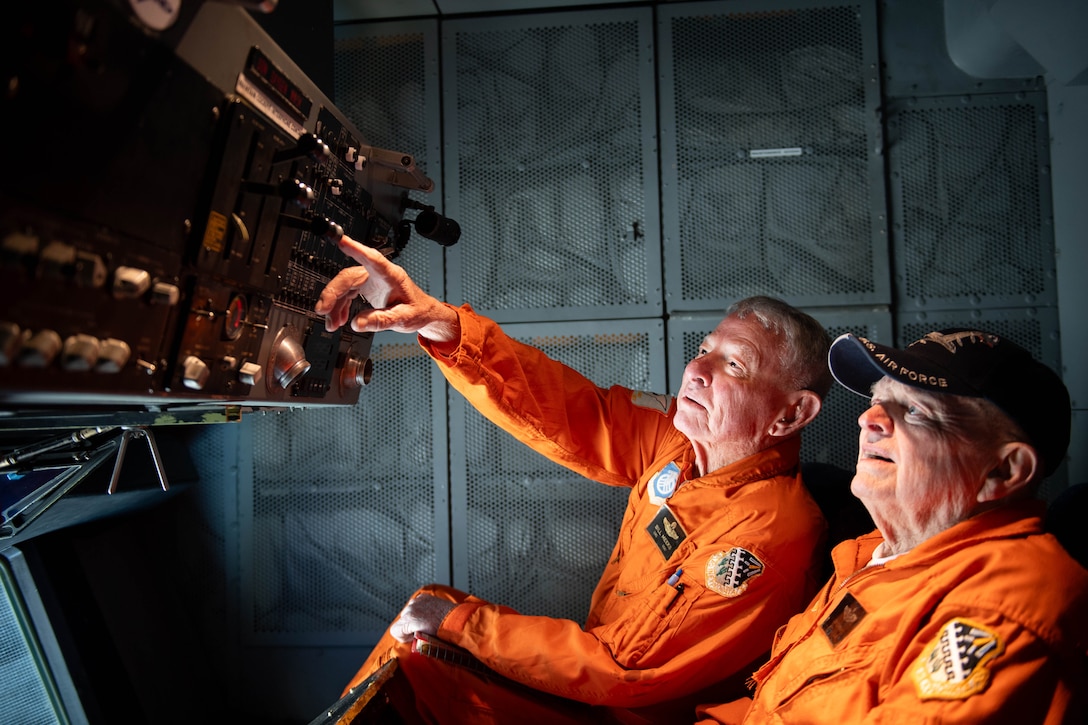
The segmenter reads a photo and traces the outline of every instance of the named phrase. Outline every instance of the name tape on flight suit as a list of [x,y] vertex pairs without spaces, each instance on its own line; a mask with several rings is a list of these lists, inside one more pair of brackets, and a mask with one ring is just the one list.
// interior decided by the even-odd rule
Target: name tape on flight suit
[[852,593],[848,592],[827,618],[821,624],[821,628],[834,648],[853,631],[867,613],[860,603],[856,600]]
[[990,680],[989,664],[1004,651],[1004,643],[1000,635],[975,622],[964,618],[954,618],[945,624],[936,638],[930,642],[916,661],[911,671],[918,695],[922,700],[937,699],[964,699],[985,690]]
[[651,537],[666,561],[670,558],[680,544],[687,536],[685,531],[667,505],[662,505],[646,530]]

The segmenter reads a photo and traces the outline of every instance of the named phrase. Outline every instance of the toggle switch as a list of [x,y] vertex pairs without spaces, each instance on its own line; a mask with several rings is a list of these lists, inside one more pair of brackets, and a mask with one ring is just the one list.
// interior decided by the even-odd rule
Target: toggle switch
[[263,369],[259,364],[252,362],[244,362],[239,369],[238,377],[241,383],[251,386],[257,385],[261,380],[263,376]]
[[119,266],[114,270],[113,295],[117,300],[130,299],[137,299],[144,295],[150,288],[152,283],[151,275],[145,270],[126,266]]

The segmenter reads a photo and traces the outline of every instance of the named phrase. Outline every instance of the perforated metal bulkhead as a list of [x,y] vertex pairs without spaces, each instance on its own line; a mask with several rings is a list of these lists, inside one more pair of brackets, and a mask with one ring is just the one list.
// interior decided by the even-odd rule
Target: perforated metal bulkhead
[[339,632],[380,634],[416,586],[436,580],[436,511],[442,512],[433,467],[433,399],[430,382],[434,366],[414,342],[375,344],[372,357],[384,384],[367,388],[363,405],[325,410],[295,410],[287,414],[256,416],[253,421],[253,455],[252,560],[244,564],[252,568],[252,633],[266,635]]
[[1001,307],[1013,304],[1054,304],[1056,299],[1054,250],[1049,217],[1046,147],[1045,99],[1038,92],[910,100],[895,104],[889,123],[891,185],[896,224],[892,237],[900,282],[898,298],[905,309],[965,307]]
[[471,230],[471,243],[461,246],[460,274],[449,280],[455,297],[471,300],[480,311],[511,311],[504,319],[525,319],[569,317],[572,310],[599,310],[587,316],[633,317],[660,306],[657,252],[659,240],[656,208],[648,208],[647,199],[656,200],[656,168],[652,141],[653,80],[648,58],[649,13],[567,13],[527,18],[510,17],[444,23],[444,58],[447,138],[452,140],[446,176],[451,203],[463,228]]
[[879,132],[874,111],[878,100],[871,74],[876,55],[866,40],[876,23],[856,5],[815,6],[814,2],[767,9],[766,5],[726,3],[662,11],[670,53],[662,58],[663,101],[662,108],[665,247],[677,250],[665,258],[671,309],[694,309],[705,301],[734,299],[758,292],[800,299],[871,299],[880,291],[885,270],[878,264],[876,222],[884,213],[872,190],[881,187],[879,167],[871,163],[878,151]]
[[[521,612],[583,620],[587,612],[589,596],[612,549],[630,490],[603,485],[580,477],[527,448],[460,401],[451,401],[451,420],[464,430],[464,446],[451,445],[451,499],[465,498],[465,525],[454,522],[455,552],[464,551],[468,590],[486,599],[507,604]],[[524,333],[524,324],[510,334],[541,349],[547,354],[584,373],[602,387],[617,384],[637,390],[659,389],[663,377],[650,345],[659,345],[658,334],[647,328],[610,332],[590,331],[585,325],[558,332],[555,325],[540,334]]]

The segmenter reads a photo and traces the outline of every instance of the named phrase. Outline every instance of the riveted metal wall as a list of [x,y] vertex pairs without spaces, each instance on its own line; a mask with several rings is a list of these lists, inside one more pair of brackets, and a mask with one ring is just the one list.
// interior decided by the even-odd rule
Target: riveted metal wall
[[[444,380],[412,336],[383,332],[372,347],[374,377],[383,383],[366,388],[359,404],[344,410],[302,410],[251,416],[250,439],[241,445],[252,453],[252,483],[239,503],[242,528],[252,533],[242,541],[242,617],[252,641],[342,645],[376,641],[414,589],[423,583],[449,580]],[[244,482],[249,470],[239,473]]]
[[[802,462],[830,463],[846,470],[853,470],[857,459],[858,441],[857,417],[868,407],[866,400],[834,384],[825,399],[819,416],[802,432]],[[722,313],[695,316],[689,315],[671,318],[668,323],[668,343],[670,391],[679,391],[685,364],[697,354],[701,342],[720,322]],[[824,326],[832,341],[841,334],[852,333],[885,344],[891,344],[893,337],[892,315],[887,308],[870,308],[866,309],[812,309],[806,310]]]
[[659,9],[662,163],[662,191],[667,307],[672,312],[720,307],[748,294],[771,294],[801,305],[886,304],[890,297],[881,155],[880,101],[875,8],[871,3],[786,2],[672,3]]
[[1049,171],[1045,93],[1011,93],[903,99],[889,104],[888,130],[890,183],[898,309],[904,313],[923,309],[978,308],[1056,304],[1056,275],[1048,175]]
[[[505,604],[527,614],[561,617],[581,622],[587,614],[590,595],[615,542],[630,489],[603,485],[583,478],[537,454],[494,425],[457,396],[451,400],[451,500],[454,564],[454,585],[490,601]],[[504,325],[504,329],[515,339],[537,346],[552,358],[569,365],[605,388],[615,383],[639,391],[664,392],[665,382],[663,324],[660,320],[630,320],[605,323],[546,323]]]
[[447,278],[451,300],[467,301],[499,321],[532,321],[653,316],[661,312],[660,263],[651,13],[645,8],[444,21],[443,26],[444,169],[450,214],[469,232],[464,242],[451,250]]
[[[365,135],[370,146],[412,154],[418,166],[436,185],[432,193],[411,193],[411,199],[443,212],[443,197],[439,115],[434,111],[439,107],[438,28],[436,21],[419,20],[404,22],[343,26],[335,28],[334,82],[337,106]],[[443,249],[429,240],[414,234],[398,261],[421,287],[440,297],[443,293]],[[413,219],[415,211],[405,212],[405,219]]]

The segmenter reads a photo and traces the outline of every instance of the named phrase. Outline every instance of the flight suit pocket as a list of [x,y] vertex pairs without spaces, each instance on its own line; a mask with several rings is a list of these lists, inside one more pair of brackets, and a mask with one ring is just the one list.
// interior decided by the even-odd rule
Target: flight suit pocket
[[636,668],[649,649],[669,637],[672,629],[682,623],[690,605],[690,598],[697,593],[688,589],[688,585],[681,581],[674,585],[664,582],[632,596],[635,600],[627,602],[624,613],[598,632],[599,638],[610,650],[616,661],[624,667]]
[[[769,682],[775,691],[771,693],[764,692],[763,697],[770,695],[776,712],[788,721],[788,714],[795,706],[805,712],[843,712],[844,698],[850,700],[848,707],[857,708],[858,720],[876,703],[857,696],[869,690],[875,693],[877,686],[875,680],[870,688],[862,681],[876,677],[874,664],[880,657],[881,648],[858,646],[845,651],[818,657],[808,663],[802,670],[777,686]],[[841,721],[854,721],[848,716]]]

